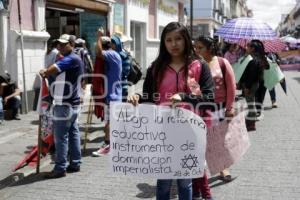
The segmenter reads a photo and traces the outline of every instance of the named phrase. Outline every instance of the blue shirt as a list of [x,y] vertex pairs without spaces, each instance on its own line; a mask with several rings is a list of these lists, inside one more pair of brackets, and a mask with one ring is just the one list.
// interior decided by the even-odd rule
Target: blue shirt
[[69,53],[71,54],[66,55],[65,54],[63,59],[55,63],[55,65],[59,72],[56,77],[54,84],[54,90],[53,94],[54,98],[54,104],[57,105],[70,104],[73,106],[79,105],[80,103],[81,78],[81,76],[83,73],[83,62],[82,62],[80,57],[73,52]]
[[103,51],[103,54],[105,62],[105,74],[107,78],[107,85],[105,88],[107,92],[106,103],[108,103],[111,101],[122,101],[122,87],[121,83],[122,79],[122,61],[120,56],[116,51],[112,50],[106,50],[108,51]]

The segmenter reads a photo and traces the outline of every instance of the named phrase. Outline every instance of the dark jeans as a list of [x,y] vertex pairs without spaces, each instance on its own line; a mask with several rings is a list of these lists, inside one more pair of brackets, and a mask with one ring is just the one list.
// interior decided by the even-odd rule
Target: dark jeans
[[[246,117],[246,121],[247,120],[255,121],[256,115],[257,110],[256,109],[257,102],[256,101],[256,94],[259,86],[257,85],[259,84],[255,84],[249,89],[249,92],[247,94],[244,92],[245,94],[245,98],[247,103],[248,109],[248,113]],[[243,92],[244,90],[248,88],[243,88]]]
[[270,97],[272,102],[276,102],[276,97],[275,86],[273,89],[269,90]]
[[[156,199],[157,200],[169,200],[170,198],[170,194],[172,182],[174,180],[168,179],[163,179],[165,180],[159,179],[157,180]],[[176,179],[177,183],[178,190],[179,200],[191,200],[192,198],[192,180],[190,179]]]
[[[265,87],[263,82],[260,82],[258,90],[257,90],[255,95],[256,107],[258,113],[261,113],[262,109],[265,96],[265,95],[267,88]],[[276,102],[276,97],[275,86],[273,89],[269,90],[270,97],[272,102]]]
[[259,86],[257,90],[256,89],[255,98],[255,104],[257,112],[257,113],[261,113],[261,112],[263,108],[263,103],[265,96],[266,90],[268,89],[264,86],[264,82],[262,80],[260,83],[259,81]]

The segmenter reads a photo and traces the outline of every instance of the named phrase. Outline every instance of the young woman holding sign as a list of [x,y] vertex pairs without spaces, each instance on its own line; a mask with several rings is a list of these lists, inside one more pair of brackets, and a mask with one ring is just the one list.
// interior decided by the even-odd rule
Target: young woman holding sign
[[[205,116],[207,109],[211,108],[211,103],[208,105],[203,102],[214,102],[214,96],[213,89],[214,85],[209,68],[204,62],[200,61],[198,57],[195,53],[192,44],[187,28],[178,22],[171,22],[163,30],[161,38],[159,54],[147,71],[146,78],[143,87],[143,96],[139,95],[135,95],[128,97],[128,101],[134,105],[145,102],[155,103],[156,105],[169,104],[184,102],[197,106],[201,109],[202,116]],[[180,200],[192,200],[192,179],[177,179],[178,191]],[[157,193],[156,191],[157,200],[166,200],[170,199],[170,191],[172,180],[159,180],[157,182]],[[204,198],[207,199],[212,199],[210,195]],[[198,89],[195,89],[194,85],[198,85]],[[198,103],[201,103],[200,107]]]

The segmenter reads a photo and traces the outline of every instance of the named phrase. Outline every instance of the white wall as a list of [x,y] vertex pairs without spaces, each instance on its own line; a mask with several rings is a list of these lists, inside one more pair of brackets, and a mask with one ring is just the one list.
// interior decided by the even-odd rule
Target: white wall
[[147,51],[146,65],[147,69],[156,58],[158,55],[159,45],[160,41],[158,40],[151,40],[153,41],[148,40],[147,42],[146,53]]
[[[26,90],[33,90],[33,84],[36,74],[40,69],[44,68],[44,58],[46,50],[46,41],[49,39],[50,35],[46,32],[27,31],[23,31],[24,37],[24,62],[26,85]],[[8,68],[14,80],[18,82],[19,88],[23,90],[23,81],[22,58],[21,53],[20,32],[11,30],[10,33],[10,44],[9,55],[7,56],[8,62],[10,67]]]
[[[130,21],[143,23],[144,29],[143,33],[145,37],[145,39],[143,43],[143,54],[144,58],[143,59],[143,63],[141,63],[144,72],[150,65],[158,55],[159,45],[160,42],[159,39],[150,39],[148,38],[149,14],[148,6],[142,6],[132,2],[131,0],[127,0],[125,6],[125,22],[126,20],[125,28],[126,36],[130,37]],[[158,9],[157,14],[157,26],[156,31],[157,29],[157,34],[158,36],[159,26],[165,26],[170,22],[174,21],[178,21],[178,12],[176,14],[172,15],[164,12]],[[175,7],[177,11],[178,11],[178,1],[170,0],[163,0],[163,3],[169,6]],[[160,5],[156,5],[157,10],[159,6]]]
[[2,10],[1,12],[0,10],[0,27],[1,25],[0,32],[0,74],[3,74],[6,69],[7,71],[7,57],[8,39],[8,17],[9,15],[7,11]]
[[143,24],[142,27],[142,38],[144,38],[144,42],[142,44],[142,59],[142,63],[140,63],[140,64],[144,70],[145,69],[147,64],[146,61],[147,54],[146,47],[146,41],[148,30],[148,17],[149,15],[148,6],[143,6],[131,1],[127,1],[125,19],[126,17],[126,34],[130,39],[130,31],[131,27],[130,26],[131,22],[138,22]]

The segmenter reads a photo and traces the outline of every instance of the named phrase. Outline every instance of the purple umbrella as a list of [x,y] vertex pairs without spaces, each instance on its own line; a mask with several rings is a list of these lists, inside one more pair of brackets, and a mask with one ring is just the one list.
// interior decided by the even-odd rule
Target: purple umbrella
[[272,30],[272,28],[268,25],[267,24],[252,18],[247,18],[243,17],[245,18],[238,18],[232,19],[228,21],[220,28],[216,31],[215,35],[219,36],[227,40],[234,40],[245,39],[250,40],[254,39],[263,40],[273,40],[277,38],[276,36],[276,32]]
[[[264,45],[265,51],[269,53],[270,52],[277,53],[275,52],[280,52],[287,49],[288,47],[287,45],[278,38],[279,39],[271,40],[262,40],[262,41]],[[249,44],[250,40],[242,39],[237,42],[236,43],[240,46],[244,48],[246,48],[248,42]]]

